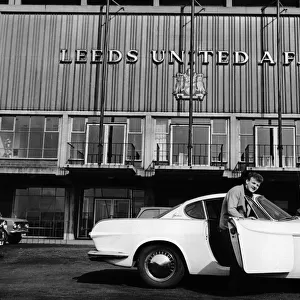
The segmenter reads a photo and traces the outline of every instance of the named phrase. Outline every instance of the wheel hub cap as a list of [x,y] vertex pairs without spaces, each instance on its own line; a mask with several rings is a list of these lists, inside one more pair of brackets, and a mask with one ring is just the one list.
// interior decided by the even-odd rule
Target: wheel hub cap
[[145,267],[146,271],[151,278],[157,281],[165,281],[167,280],[174,274],[175,270],[175,260],[173,256],[169,252],[165,251],[157,251],[152,253],[147,257],[147,258],[145,262],[146,266]]

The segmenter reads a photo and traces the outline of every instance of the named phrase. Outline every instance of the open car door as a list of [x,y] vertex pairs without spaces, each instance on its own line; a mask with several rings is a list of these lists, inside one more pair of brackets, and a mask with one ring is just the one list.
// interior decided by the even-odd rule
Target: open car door
[[237,261],[242,269],[243,268],[246,273],[288,273],[293,269],[294,263],[294,243],[292,233],[287,231],[283,223],[265,220],[256,220],[231,218],[228,223],[231,240]]

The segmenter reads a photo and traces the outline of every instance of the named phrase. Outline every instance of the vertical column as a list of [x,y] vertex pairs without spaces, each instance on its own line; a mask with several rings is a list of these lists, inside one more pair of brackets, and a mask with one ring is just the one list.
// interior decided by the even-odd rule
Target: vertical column
[[155,138],[154,119],[150,116],[152,115],[146,115],[145,119],[144,130],[144,135],[145,133],[144,140],[145,141],[144,148],[144,167],[145,169],[152,163],[153,159],[154,147],[156,146],[154,142],[155,142]]
[[75,238],[75,225],[74,221],[75,215],[75,188],[69,188],[71,189],[66,189],[66,193],[64,207],[65,214],[64,215],[64,240],[74,240]]
[[59,146],[58,161],[58,165],[59,167],[63,167],[67,164],[68,154],[68,146],[67,142],[71,140],[70,139],[68,127],[68,115],[66,114],[64,114],[61,121],[60,126]]
[[225,2],[225,6],[228,7],[232,7],[232,0],[226,0]]
[[9,0],[8,4],[11,5],[21,5],[22,4],[22,0]]
[[229,131],[230,129],[229,136],[229,155],[230,153],[229,160],[229,169],[233,170],[239,160],[239,128],[240,124],[236,118],[235,116],[231,116],[230,118]]

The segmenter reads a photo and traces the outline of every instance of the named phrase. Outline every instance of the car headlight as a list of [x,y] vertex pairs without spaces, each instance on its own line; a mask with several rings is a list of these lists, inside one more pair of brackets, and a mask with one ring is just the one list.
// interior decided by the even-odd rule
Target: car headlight
[[29,224],[27,222],[25,225],[26,230],[27,229],[29,228]]
[[15,223],[13,223],[13,229],[17,229],[17,224]]

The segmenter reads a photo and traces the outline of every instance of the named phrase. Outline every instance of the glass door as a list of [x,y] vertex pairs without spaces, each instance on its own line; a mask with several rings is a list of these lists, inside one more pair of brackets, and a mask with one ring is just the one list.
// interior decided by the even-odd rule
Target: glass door
[[[125,156],[126,124],[104,124],[103,131],[104,136],[103,137],[104,144],[103,145],[103,157],[100,158],[100,162],[106,164],[125,164]],[[85,159],[85,163],[98,163],[99,151],[99,124],[87,124],[87,133],[86,144]]]
[[[192,129],[192,140],[193,144],[192,153],[192,165],[210,165],[210,126],[194,125]],[[189,129],[188,125],[171,125],[171,165],[188,165],[188,141]]]
[[95,199],[94,216],[94,224],[103,219],[114,218],[129,218],[130,216],[130,200],[128,199]]
[[172,125],[171,128],[171,165],[187,165],[188,163],[188,129],[189,129],[187,125]]
[[[267,167],[279,167],[279,162],[278,139],[278,127],[272,126],[256,126],[255,143],[255,150],[256,166]],[[295,131],[294,127],[282,127],[282,167],[295,167]]]
[[125,124],[106,124],[104,127],[104,160],[104,164],[124,164],[125,162],[125,148],[126,150],[125,143]]

